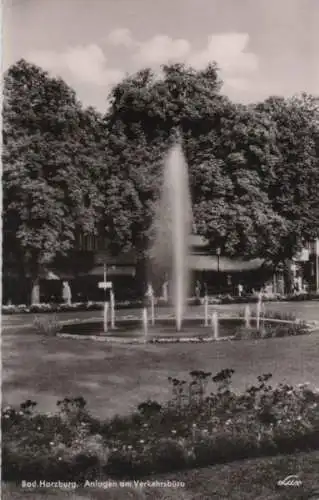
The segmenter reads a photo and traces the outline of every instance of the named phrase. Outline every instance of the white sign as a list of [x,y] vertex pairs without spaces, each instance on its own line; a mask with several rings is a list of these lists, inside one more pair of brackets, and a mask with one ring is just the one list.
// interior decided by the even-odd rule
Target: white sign
[[102,281],[104,282],[99,282],[98,284],[98,288],[106,290],[107,289],[111,289],[112,287],[112,282],[108,282]]

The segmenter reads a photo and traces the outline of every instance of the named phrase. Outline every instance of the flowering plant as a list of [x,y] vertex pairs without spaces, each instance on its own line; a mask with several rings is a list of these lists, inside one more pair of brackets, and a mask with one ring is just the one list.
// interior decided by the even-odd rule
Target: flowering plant
[[171,397],[164,405],[150,399],[142,403],[132,415],[101,421],[93,418],[88,411],[84,398],[66,398],[58,403],[58,414],[40,414],[35,412],[36,403],[28,400],[17,408],[7,407],[2,410],[3,458],[3,469],[4,479],[31,478],[62,479],[96,477],[107,475],[131,477],[189,467],[208,465],[246,457],[319,448],[319,390],[311,389],[308,383],[295,387],[284,383],[272,388],[270,373],[259,376],[256,383],[241,393],[234,392],[230,383],[235,372],[231,369],[225,369],[215,375],[199,370],[191,371],[187,380],[170,377]]

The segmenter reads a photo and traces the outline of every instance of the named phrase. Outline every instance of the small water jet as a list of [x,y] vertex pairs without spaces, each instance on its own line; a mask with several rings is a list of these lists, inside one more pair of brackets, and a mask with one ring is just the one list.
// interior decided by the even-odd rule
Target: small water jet
[[208,325],[208,297],[209,296],[205,295],[204,300],[204,324],[206,328]]
[[215,310],[212,314],[211,318],[211,322],[213,333],[214,339],[217,340],[218,340],[219,336],[219,323],[218,314]]
[[108,310],[109,306],[108,302],[106,302],[104,303],[103,320],[103,332],[106,333],[107,333],[108,329]]
[[155,268],[165,270],[170,277],[172,284],[172,296],[175,312],[176,328],[177,332],[181,330],[188,289],[188,285],[189,269],[187,260],[188,258],[188,239],[190,234],[191,220],[191,201],[188,180],[188,171],[181,145],[182,144],[178,143],[171,148],[164,166],[164,176],[158,213],[155,221],[156,235],[153,251],[154,263]]
[[151,313],[151,325],[154,326],[155,324],[155,302],[154,291],[152,285],[150,285],[150,295]]
[[250,306],[248,305],[246,305],[244,315],[245,323],[245,327],[248,329],[252,328],[251,327],[251,313]]
[[111,321],[111,328],[114,329],[115,327],[115,304],[114,293],[112,289],[110,292],[110,303]]
[[142,318],[143,326],[144,340],[145,344],[147,342],[148,332],[148,317],[147,308],[145,308],[143,309]]
[[262,305],[262,297],[261,292],[258,297],[258,300],[256,306],[256,327],[258,331],[260,327],[260,321]]

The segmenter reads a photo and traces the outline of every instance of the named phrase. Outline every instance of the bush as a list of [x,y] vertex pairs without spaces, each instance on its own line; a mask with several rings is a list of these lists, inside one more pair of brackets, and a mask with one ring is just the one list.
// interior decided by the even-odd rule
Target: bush
[[[102,422],[94,419],[87,410],[84,398],[66,399],[58,402],[58,413],[54,415],[37,414],[33,411],[37,403],[28,400],[17,409],[9,407],[2,410],[3,458],[3,480],[40,479],[69,479],[80,481],[85,478],[116,477],[136,477],[157,472],[164,472],[189,467],[205,466],[238,459],[277,453],[288,453],[298,450],[319,449],[319,392],[313,391],[306,385],[296,387],[280,384],[274,388],[270,385],[271,373],[258,377],[257,383],[239,395],[231,390],[231,381],[234,371],[226,368],[213,377],[211,373],[198,370],[192,371],[188,380],[169,378],[172,391],[171,399],[163,406],[154,401],[147,401],[139,406],[136,412],[127,417],[118,417]],[[215,384],[215,390],[211,392],[211,383]]]
[[309,333],[309,329],[307,325],[303,322],[285,323],[277,323],[269,321],[264,321],[261,318],[260,327],[258,330],[255,326],[248,328],[245,326],[241,326],[236,329],[234,337],[235,340],[248,339],[270,338],[274,338],[290,336],[305,335]]
[[36,315],[33,321],[33,325],[35,328],[36,332],[42,335],[50,336],[54,336],[60,331],[61,327],[61,326],[56,315],[52,316],[54,317],[46,318],[41,318],[37,316]]
[[[261,318],[273,319],[285,321],[296,322],[297,318],[295,314],[287,312],[275,311],[269,310],[268,308],[263,311],[262,310]],[[256,310],[254,307],[251,311],[251,316],[252,318],[256,318]],[[245,313],[244,309],[240,313],[240,317],[244,317]]]

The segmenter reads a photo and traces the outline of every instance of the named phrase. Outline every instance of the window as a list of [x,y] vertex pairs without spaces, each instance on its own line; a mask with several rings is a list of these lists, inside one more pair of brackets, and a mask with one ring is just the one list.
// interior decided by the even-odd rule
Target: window
[[94,235],[86,234],[82,232],[79,232],[77,236],[77,248],[78,250],[87,251],[91,251],[95,249],[95,243],[94,239],[95,239]]

